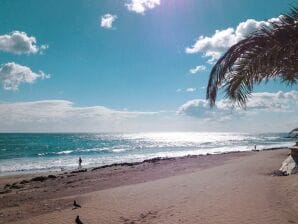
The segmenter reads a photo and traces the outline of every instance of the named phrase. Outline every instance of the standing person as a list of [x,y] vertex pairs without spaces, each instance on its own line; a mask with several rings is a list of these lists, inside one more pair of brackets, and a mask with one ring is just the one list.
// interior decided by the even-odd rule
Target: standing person
[[79,159],[79,164],[78,168],[81,169],[82,167],[82,160],[80,156]]

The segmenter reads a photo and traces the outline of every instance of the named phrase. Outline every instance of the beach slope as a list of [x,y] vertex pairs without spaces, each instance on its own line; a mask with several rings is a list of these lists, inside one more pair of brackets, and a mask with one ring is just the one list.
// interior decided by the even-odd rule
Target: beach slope
[[[287,156],[288,150],[271,150],[258,152],[236,153],[215,156],[212,165],[208,166],[208,156],[184,159],[165,162],[161,161],[156,164],[139,165],[136,169],[143,169],[143,180],[137,178],[129,184],[124,181],[118,186],[112,186],[84,193],[76,191],[63,197],[48,199],[54,201],[59,199],[60,203],[64,201],[68,203],[67,207],[62,207],[56,210],[24,217],[16,220],[10,220],[15,223],[29,223],[33,224],[48,223],[75,223],[75,219],[78,214],[82,222],[86,224],[103,223],[160,223],[200,223],[205,224],[212,223],[216,224],[227,223],[269,223],[273,224],[290,223],[298,223],[298,175],[284,176],[271,176],[272,171],[278,168],[283,160]],[[82,208],[72,210],[71,203],[75,198]],[[137,172],[133,176],[128,170],[122,174],[129,179],[142,174]],[[174,169],[176,162],[179,169],[175,172],[166,173],[163,169]],[[9,220],[2,217],[2,224]],[[180,165],[184,163],[191,163],[192,165]],[[1,211],[7,213],[7,207]],[[21,210],[26,205],[19,205]],[[158,172],[165,172],[161,175],[157,175]],[[159,167],[156,170],[150,166]],[[151,172],[154,178],[147,173]],[[111,173],[111,182],[114,177]]]

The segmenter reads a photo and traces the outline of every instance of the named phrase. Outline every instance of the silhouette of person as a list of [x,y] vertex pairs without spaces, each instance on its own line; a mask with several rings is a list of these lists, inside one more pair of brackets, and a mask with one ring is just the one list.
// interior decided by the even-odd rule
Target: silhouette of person
[[80,156],[79,159],[79,168],[78,166],[79,169],[82,168],[82,160]]

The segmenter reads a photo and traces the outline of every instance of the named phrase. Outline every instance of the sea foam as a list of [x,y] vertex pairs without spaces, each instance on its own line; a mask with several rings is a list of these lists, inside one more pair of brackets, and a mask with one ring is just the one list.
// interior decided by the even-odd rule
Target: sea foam
[[36,172],[52,170],[71,169],[78,167],[78,157],[83,158],[83,165],[87,167],[105,165],[124,162],[137,162],[156,157],[174,157],[190,155],[200,155],[230,152],[235,151],[246,151],[253,150],[255,146],[260,150],[265,148],[280,147],[286,147],[293,144],[293,139],[289,139],[285,133],[250,134],[242,133],[227,133],[172,132],[168,133],[146,133],[114,134],[100,133],[94,134],[0,134],[0,175],[4,175],[19,172]]

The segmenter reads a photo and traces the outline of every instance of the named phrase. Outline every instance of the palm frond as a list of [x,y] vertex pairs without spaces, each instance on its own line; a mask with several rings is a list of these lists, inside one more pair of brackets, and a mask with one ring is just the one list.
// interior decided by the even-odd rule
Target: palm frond
[[269,27],[263,27],[231,47],[217,62],[212,69],[209,78],[207,90],[207,98],[212,106],[214,106],[219,88],[224,88],[225,96],[228,98],[244,107],[249,97],[253,90],[255,84],[259,84],[263,81],[268,81],[275,78],[280,78],[282,82],[288,85],[292,85],[297,84],[298,80],[298,8],[292,8],[290,13],[280,17],[279,21],[271,22]]

